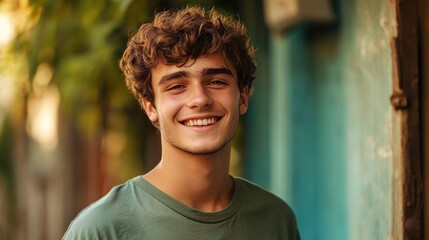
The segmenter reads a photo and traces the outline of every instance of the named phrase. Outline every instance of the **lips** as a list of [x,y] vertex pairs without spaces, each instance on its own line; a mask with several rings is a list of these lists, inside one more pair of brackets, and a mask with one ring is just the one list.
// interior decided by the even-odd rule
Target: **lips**
[[210,118],[194,119],[190,119],[183,122],[184,125],[189,126],[206,126],[215,124],[219,119],[220,118],[214,117]]

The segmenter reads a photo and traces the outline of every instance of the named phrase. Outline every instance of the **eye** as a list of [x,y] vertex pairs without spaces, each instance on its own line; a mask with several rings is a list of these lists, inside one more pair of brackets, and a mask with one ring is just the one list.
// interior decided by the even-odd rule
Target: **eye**
[[173,85],[167,88],[167,91],[171,91],[178,90],[185,88],[185,86],[180,84],[176,84],[174,85]]
[[209,82],[208,85],[226,85],[226,82],[225,82],[221,80],[213,80]]

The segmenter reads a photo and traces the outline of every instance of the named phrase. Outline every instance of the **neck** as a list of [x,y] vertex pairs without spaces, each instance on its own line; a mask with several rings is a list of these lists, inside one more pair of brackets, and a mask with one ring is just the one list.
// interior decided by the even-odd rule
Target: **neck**
[[159,164],[152,170],[144,176],[146,180],[159,189],[179,201],[191,207],[207,212],[212,212],[222,210],[228,205],[232,198],[233,186],[232,180],[229,176],[230,144],[214,154],[196,155],[175,149],[163,148],[162,158]]

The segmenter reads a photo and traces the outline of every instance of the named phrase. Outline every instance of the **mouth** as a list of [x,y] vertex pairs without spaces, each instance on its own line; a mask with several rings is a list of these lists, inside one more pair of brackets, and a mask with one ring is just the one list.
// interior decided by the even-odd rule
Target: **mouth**
[[183,124],[186,126],[191,126],[189,127],[198,126],[207,126],[215,124],[220,118],[216,117],[211,117],[213,118],[195,119],[191,119],[187,120],[182,123]]

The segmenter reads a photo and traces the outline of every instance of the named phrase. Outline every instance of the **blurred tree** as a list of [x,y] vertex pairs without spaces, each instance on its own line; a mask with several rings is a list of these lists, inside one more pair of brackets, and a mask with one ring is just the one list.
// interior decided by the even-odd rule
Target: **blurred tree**
[[[28,59],[29,79],[33,80],[38,66],[44,63],[50,65],[53,70],[52,82],[58,85],[62,97],[63,109],[73,112],[77,107],[79,111],[80,127],[90,132],[100,127],[105,127],[105,124],[98,115],[106,108],[99,108],[100,102],[113,107],[122,107],[130,104],[131,96],[123,89],[123,82],[117,64],[122,49],[127,37],[129,28],[147,20],[151,13],[150,1],[133,1],[93,0],[67,1],[45,0],[34,0],[29,2],[33,9],[32,16],[39,20],[30,31],[21,33],[18,37],[16,46],[18,50],[24,50]],[[138,11],[139,14],[129,14],[128,12]]]

